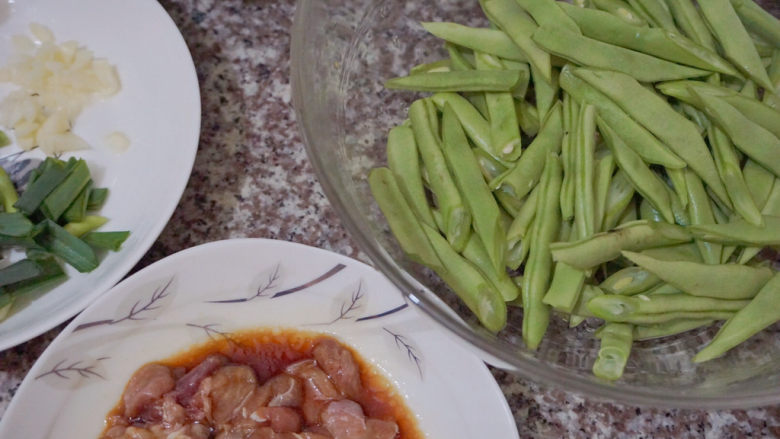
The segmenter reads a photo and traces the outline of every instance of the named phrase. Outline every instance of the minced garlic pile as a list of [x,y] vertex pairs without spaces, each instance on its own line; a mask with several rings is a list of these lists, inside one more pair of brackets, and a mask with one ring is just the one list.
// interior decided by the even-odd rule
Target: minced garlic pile
[[71,131],[73,122],[78,115],[95,97],[102,98],[116,94],[121,89],[117,70],[104,59],[95,58],[92,52],[73,41],[57,44],[50,29],[38,24],[31,24],[30,28],[33,38],[18,34],[12,38],[14,53],[9,63],[0,70],[0,82],[9,82],[21,87],[9,94],[0,104],[0,124],[13,129],[17,144],[23,149],[28,150],[37,146],[48,155],[88,148],[87,142]]

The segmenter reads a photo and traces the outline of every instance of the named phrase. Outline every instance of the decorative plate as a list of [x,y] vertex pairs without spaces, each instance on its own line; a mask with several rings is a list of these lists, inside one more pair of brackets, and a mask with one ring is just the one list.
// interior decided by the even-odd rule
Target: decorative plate
[[326,251],[289,242],[259,239],[241,239],[210,243],[177,253],[136,273],[113,288],[70,323],[33,366],[0,423],[0,437],[24,437],[28,439],[98,437],[106,414],[116,405],[130,376],[143,364],[166,358],[211,338],[228,337],[231,332],[256,328],[294,328],[330,334],[356,350],[368,363],[392,382],[418,420],[418,427],[431,438],[517,438],[517,429],[505,398],[483,362],[454,341],[412,307],[383,275],[358,261]]
[[[73,316],[121,279],[147,251],[164,227],[178,202],[189,178],[198,144],[200,125],[200,102],[198,82],[190,54],[180,33],[163,8],[154,0],[26,0],[17,2],[0,0],[0,63],[6,64],[12,51],[12,35],[31,35],[28,27],[31,22],[43,24],[52,30],[58,43],[74,40],[92,50],[97,58],[105,58],[117,68],[122,87],[118,94],[102,102],[95,102],[79,116],[73,131],[92,144],[92,149],[66,154],[86,159],[97,186],[109,187],[110,195],[100,214],[111,219],[102,230],[131,230],[131,235],[119,252],[104,255],[100,266],[91,273],[81,274],[67,266],[69,279],[48,292],[26,295],[16,301],[14,313],[0,324],[0,350],[13,346],[36,336]],[[0,164],[16,177],[43,158],[43,154],[35,150],[21,154],[15,145],[0,149]],[[125,153],[117,154],[102,146],[106,135],[118,130],[127,135],[131,143]],[[16,87],[1,83],[0,98]]]

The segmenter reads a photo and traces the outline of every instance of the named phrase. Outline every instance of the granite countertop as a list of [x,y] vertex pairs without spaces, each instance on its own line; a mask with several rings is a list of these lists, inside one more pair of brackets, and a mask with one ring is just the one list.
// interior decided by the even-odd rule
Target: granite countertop
[[[133,271],[180,250],[214,240],[247,237],[265,237],[299,242],[366,260],[349,236],[325,197],[307,159],[291,106],[289,71],[290,32],[295,6],[295,0],[161,0],[162,4],[179,27],[192,53],[200,80],[203,118],[199,150],[188,186],[170,222],[154,245]],[[496,369],[493,373],[504,392],[515,417],[521,437],[718,437],[780,437],[780,406],[744,410],[714,411],[648,409],[593,401],[562,390],[546,389]],[[0,353],[0,417],[35,360],[62,328],[64,324],[31,341]]]

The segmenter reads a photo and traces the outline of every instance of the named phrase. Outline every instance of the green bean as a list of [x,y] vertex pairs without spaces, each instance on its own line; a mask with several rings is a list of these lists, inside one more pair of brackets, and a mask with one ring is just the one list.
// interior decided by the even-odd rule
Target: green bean
[[605,217],[607,198],[613,173],[615,169],[615,162],[614,155],[610,153],[598,160],[595,171],[594,184],[595,201],[594,208],[594,222],[594,231],[597,232],[601,231]]
[[653,248],[641,251],[642,255],[656,259],[673,262],[676,261],[685,261],[690,262],[703,263],[703,258],[698,248],[695,244],[687,243],[677,245]]
[[780,245],[780,216],[774,216],[764,215],[765,227],[755,226],[740,219],[728,224],[709,224],[693,225],[688,227],[688,231],[694,236],[699,239],[725,244],[752,246],[771,246]]
[[593,0],[594,5],[599,9],[609,13],[619,18],[632,25],[639,27],[648,25],[647,21],[642,18],[633,8],[622,0]]
[[635,251],[689,242],[692,236],[681,227],[665,223],[655,223],[644,221],[634,221],[612,231],[597,234],[589,238],[569,243],[554,243],[551,247],[554,261],[562,261],[574,267],[586,270],[619,257],[623,250]]
[[718,168],[727,191],[734,207],[735,212],[747,221],[756,225],[762,225],[763,219],[759,210],[747,185],[740,167],[739,160],[730,139],[726,135],[720,128],[713,126],[709,130],[708,134]]
[[572,311],[569,318],[569,327],[574,328],[587,318],[595,317],[587,308],[587,303],[593,298],[604,294],[604,292],[597,286],[586,284],[583,287],[579,298],[576,305]]
[[509,215],[513,217],[517,216],[519,210],[522,205],[522,200],[520,200],[508,193],[500,189],[496,191],[495,190],[494,195],[496,199],[501,206]]
[[[629,204],[621,214],[618,219],[617,226],[618,228],[632,223],[639,219],[637,207],[635,202],[632,199]],[[612,230],[611,228],[607,230]]]
[[505,70],[501,71],[478,72],[473,71],[428,72],[390,79],[385,82],[385,88],[430,92],[457,92],[480,91],[510,91],[520,80],[520,72],[516,71]]
[[574,219],[579,234],[578,238],[583,239],[593,235],[595,231],[595,218],[594,203],[595,199],[594,188],[594,158],[596,123],[596,110],[594,106],[583,103],[577,123],[574,147],[575,163],[574,173],[576,181],[575,187]]
[[643,198],[640,203],[639,210],[639,219],[657,222],[665,221],[661,212],[657,210],[647,198]]
[[470,49],[487,53],[504,58],[523,62],[527,62],[527,59],[523,52],[504,32],[495,29],[481,28],[474,28],[454,23],[442,22],[423,22],[421,24],[426,31],[450,43]]
[[758,87],[754,82],[748,79],[744,83],[742,87],[739,92],[739,95],[755,100],[759,99]]
[[756,206],[762,208],[766,205],[775,183],[775,179],[774,175],[763,167],[752,160],[748,159],[745,164],[742,170],[745,182]]
[[688,190],[686,180],[687,167],[683,169],[666,169],[666,173],[679,200],[682,207],[687,208],[689,201]]
[[607,323],[600,328],[596,336],[601,342],[597,358],[593,365],[592,370],[593,374],[598,377],[607,380],[613,381],[619,379],[622,375],[631,351],[633,339],[633,329],[632,325],[620,323]]
[[729,205],[727,193],[721,181],[709,150],[692,122],[679,114],[662,98],[644,87],[635,79],[622,73],[584,69],[574,69],[575,74],[612,99],[632,117],[663,141],[692,168],[725,204]]
[[539,133],[533,141],[526,149],[513,168],[508,171],[490,183],[490,187],[496,189],[500,187],[505,188],[513,195],[518,198],[522,198],[532,190],[539,180],[548,152],[560,152],[563,134],[562,119],[562,112],[560,103],[557,104],[552,108]]
[[536,350],[549,324],[550,312],[550,307],[542,302],[548,289],[551,274],[552,262],[550,251],[550,244],[558,234],[558,229],[560,225],[559,194],[562,177],[560,160],[556,154],[552,152],[547,155],[541,182],[541,186],[537,201],[537,215],[531,235],[530,251],[524,274],[522,292],[524,314],[522,328],[522,335],[527,347],[532,350]]
[[613,69],[632,76],[643,82],[655,82],[667,80],[697,77],[707,75],[706,71],[676,64],[645,54],[603,42],[557,28],[542,25],[533,35],[534,41],[550,52],[578,64],[605,69]]
[[[494,156],[510,161],[514,161],[520,156],[521,148],[520,130],[517,121],[517,115],[515,111],[514,98],[510,92],[486,92],[485,97],[489,123],[491,144]],[[504,66],[500,60],[492,56],[476,51],[475,56],[477,70],[484,71],[503,70]]]
[[538,115],[540,119],[544,119],[549,112],[554,103],[558,101],[559,85],[559,75],[556,69],[551,69],[551,79],[549,82],[540,71],[531,65],[531,71],[534,82],[534,89]]
[[654,339],[676,335],[699,328],[711,325],[716,320],[706,319],[687,319],[675,320],[648,326],[634,326],[633,335],[635,340],[640,341]]
[[457,253],[450,245],[436,230],[421,223],[423,230],[443,265],[441,269],[432,268],[447,284],[475,315],[486,329],[492,332],[498,332],[506,325],[506,305],[500,292],[469,262]]
[[635,188],[639,193],[653,204],[667,222],[674,223],[674,216],[671,207],[671,202],[665,185],[657,175],[647,167],[638,155],[626,145],[610,126],[600,119],[599,128],[613,154],[618,165],[624,172]]
[[560,311],[571,313],[577,302],[581,292],[586,276],[585,272],[570,266],[564,263],[556,263],[549,288],[543,298],[544,303]]
[[515,245],[518,241],[526,238],[532,222],[535,216],[537,201],[541,187],[538,183],[531,192],[525,199],[507,232],[507,242],[510,247]]
[[[636,323],[650,320],[641,318],[641,316],[650,317],[654,315],[661,317],[658,321],[670,321],[669,316],[678,313],[730,312],[737,312],[750,302],[749,300],[727,300],[704,297],[693,296],[686,294],[672,294],[656,296],[630,296],[605,294],[594,298],[588,302],[587,307],[595,316],[611,322],[621,322]],[[634,317],[640,318],[635,321]]]
[[670,168],[682,168],[686,166],[685,162],[681,159],[647,130],[635,121],[615,103],[606,96],[592,87],[586,82],[574,75],[573,70],[569,65],[562,70],[560,77],[561,87],[576,100],[580,103],[587,102],[596,106],[601,117],[623,138],[632,140],[629,146],[649,163],[658,164]]
[[[770,190],[770,192],[767,196],[762,208],[762,214],[765,215],[780,216],[780,180],[775,178]],[[743,251],[738,260],[738,263],[743,264],[747,263],[761,251],[761,247],[746,247]],[[750,161],[746,165],[746,169]]]
[[683,292],[677,288],[669,284],[665,283],[662,283],[641,294],[648,296],[659,295],[682,294]]
[[731,0],[731,3],[742,22],[747,29],[762,37],[775,46],[780,48],[780,23],[778,19],[751,0]]
[[[689,201],[688,211],[690,220],[690,224],[710,224],[715,223],[715,218],[710,203],[710,199],[706,192],[700,179],[693,172],[686,170],[685,175],[688,192]],[[699,240],[695,240],[697,245],[705,262],[709,264],[717,264],[721,262],[722,250],[722,246],[714,243]]]
[[432,216],[430,207],[427,201],[421,175],[418,151],[412,129],[405,126],[398,126],[389,131],[387,145],[387,156],[388,166],[395,177],[395,180],[403,195],[419,219],[429,225],[435,228],[435,223]]
[[609,294],[632,295],[641,293],[659,284],[661,280],[658,276],[643,268],[634,266],[630,266],[617,271],[604,280],[599,286],[605,292]]
[[450,57],[449,61],[450,63],[450,71],[465,71],[474,70],[474,66],[472,62],[464,56],[460,49],[460,46],[454,44],[449,42],[445,42],[445,47]]
[[497,270],[483,243],[477,234],[472,234],[463,251],[463,256],[475,266],[493,285],[498,290],[505,301],[511,301],[516,299],[520,293],[518,286],[511,280],[503,267]]
[[713,51],[718,50],[715,41],[702,17],[700,15],[696,7],[691,0],[667,0],[666,2],[676,23],[688,37],[697,43]]
[[497,158],[493,150],[490,139],[490,126],[487,120],[482,117],[477,109],[463,97],[456,93],[437,93],[430,98],[439,110],[443,110],[445,106],[449,104],[457,116],[465,132],[474,144],[483,150],[491,154],[492,157]]
[[715,71],[739,77],[739,72],[726,61],[719,57],[715,52],[701,46],[676,33],[656,28],[637,27],[615,17],[608,13],[596,10],[579,8],[562,2],[561,7],[579,26],[585,36],[607,43],[633,50],[667,60],[707,70]]
[[503,59],[501,60],[507,69],[512,70],[518,70],[521,74],[521,81],[512,89],[512,94],[515,99],[525,99],[531,82],[531,69],[529,65],[530,64]]
[[472,148],[472,151],[480,167],[482,174],[486,181],[490,181],[491,180],[507,170],[505,164],[491,156],[488,152],[478,148]]
[[721,98],[690,90],[700,100],[708,116],[726,132],[736,146],[749,157],[765,167],[776,175],[780,177],[780,139],[770,132],[753,122]]
[[755,99],[740,95],[735,91],[728,88],[699,81],[673,81],[656,85],[658,89],[664,94],[701,108],[702,104],[690,90],[694,90],[698,93],[721,97],[751,120],[765,129],[780,137],[780,112]]
[[729,0],[708,0],[699,3],[700,9],[713,34],[719,42],[727,58],[733,62],[735,66],[761,86],[771,88],[772,86],[758,54],[747,31],[740,20]]
[[467,207],[471,214],[473,227],[480,238],[496,270],[503,270],[505,253],[505,233],[500,218],[501,214],[495,199],[481,174],[478,164],[471,151],[466,137],[455,113],[448,104],[444,109],[442,126],[443,130],[443,153],[454,180]]
[[689,104],[684,102],[678,102],[677,105],[679,105],[679,110],[684,114],[698,126],[699,132],[703,135],[710,124],[710,123],[706,116],[700,111],[696,108]]
[[663,0],[628,0],[629,4],[633,5],[635,10],[641,10],[645,12],[657,26],[669,31],[677,32],[677,30],[670,10]]
[[536,22],[513,0],[485,0],[482,4],[487,17],[507,34],[510,38],[522,51],[531,65],[537,68],[547,81],[551,83],[551,66],[550,55],[537,45],[532,39],[532,35],[537,28]]
[[452,70],[450,67],[450,59],[443,59],[433,62],[420,64],[411,68],[409,72],[410,75],[433,72],[448,72]]
[[518,4],[530,14],[538,25],[556,25],[576,33],[580,33],[580,29],[572,19],[558,7],[560,3],[554,0],[516,0]]
[[710,343],[693,358],[693,362],[703,362],[717,357],[751,337],[763,329],[780,320],[780,307],[776,306],[780,298],[780,274],[776,273],[749,304],[739,311],[723,325]]
[[18,210],[13,206],[19,198],[13,183],[5,170],[0,166],[0,198],[5,212],[9,213],[13,213]]
[[765,89],[762,101],[764,104],[776,110],[780,110],[780,48],[773,50],[769,66],[767,67],[770,80],[774,86],[773,89]]
[[563,169],[563,178],[560,199],[562,217],[565,221],[572,219],[574,215],[574,202],[575,196],[574,187],[574,180],[575,158],[574,151],[575,149],[574,140],[576,136],[574,120],[577,120],[579,111],[577,103],[568,93],[564,93],[562,108],[563,108],[563,125],[564,135],[562,139],[562,151],[561,158]]
[[520,126],[522,132],[529,136],[536,136],[538,133],[541,127],[536,107],[523,100],[516,100],[515,103],[516,111],[518,115],[518,123]]
[[[530,248],[530,237],[528,235],[507,249],[506,264],[509,269],[516,270],[522,265],[528,255]],[[534,226],[534,218],[531,218],[530,231]]]
[[430,124],[429,112],[427,108],[433,106],[428,99],[415,101],[410,107],[409,114],[416,143],[429,178],[430,187],[436,198],[436,206],[442,211],[444,232],[449,242],[457,249],[461,249],[465,246],[471,227],[471,215],[467,208],[464,204],[457,187],[449,170],[435,133]]
[[372,195],[386,218],[392,233],[410,259],[436,270],[442,270],[443,266],[422,228],[418,219],[414,215],[411,207],[406,200],[391,170],[387,168],[375,168],[369,174],[368,179]]
[[616,226],[621,215],[632,201],[634,193],[634,188],[624,171],[619,168],[611,181],[607,194],[604,218],[600,232],[608,231]]
[[772,276],[772,270],[765,268],[756,268],[735,264],[724,264],[714,265],[683,261],[664,261],[637,253],[629,252],[623,252],[623,256],[654,274],[664,281],[690,295],[695,296],[734,300],[735,299],[748,299],[754,297],[759,290]]

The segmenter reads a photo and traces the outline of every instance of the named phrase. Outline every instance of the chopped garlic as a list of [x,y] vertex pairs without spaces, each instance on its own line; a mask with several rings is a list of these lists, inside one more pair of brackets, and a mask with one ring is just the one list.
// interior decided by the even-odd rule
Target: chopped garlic
[[130,144],[130,140],[124,133],[120,132],[112,132],[105,137],[104,141],[108,149],[118,154],[125,152],[129,148]]
[[[91,103],[94,97],[106,97],[116,94],[121,87],[116,68],[103,59],[96,59],[91,51],[74,41],[69,41],[58,45],[51,30],[41,24],[32,23],[29,28],[34,40],[22,34],[12,37],[14,54],[10,63],[0,69],[0,81],[14,83],[22,88],[10,93],[0,104],[0,125],[13,128],[18,146],[26,150],[39,146],[46,154],[56,154],[90,147],[85,140],[71,132],[72,123],[85,106]],[[130,142],[124,134],[119,133],[107,142],[114,150],[127,148]]]

